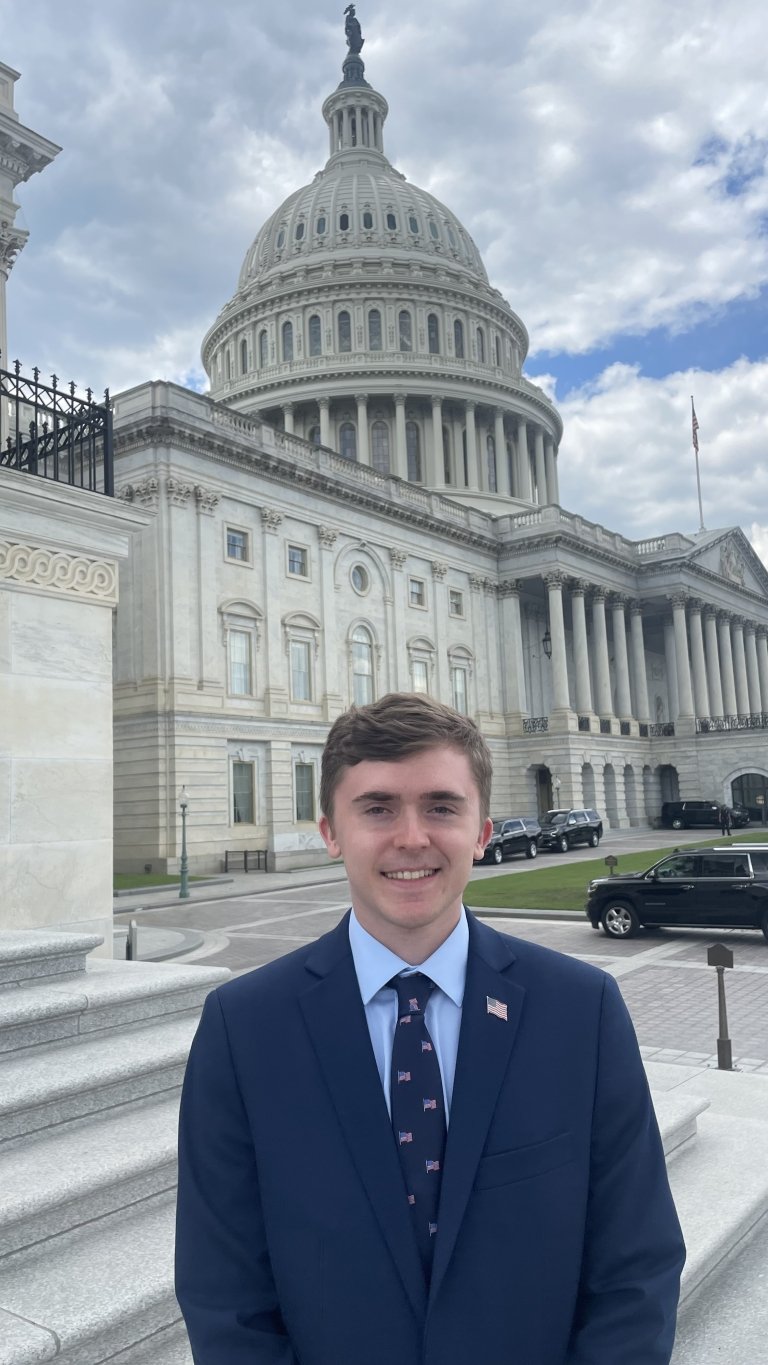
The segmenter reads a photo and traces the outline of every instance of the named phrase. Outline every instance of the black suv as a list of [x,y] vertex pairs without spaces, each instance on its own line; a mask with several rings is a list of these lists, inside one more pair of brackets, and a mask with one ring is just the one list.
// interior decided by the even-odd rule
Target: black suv
[[[721,805],[717,802],[701,800],[678,800],[663,803],[661,813],[661,821],[664,826],[674,829],[709,826],[720,827]],[[749,813],[746,807],[737,804],[731,810],[731,822],[733,826],[744,826],[749,824]]]
[[574,844],[584,843],[594,847],[598,845],[603,833],[603,827],[601,818],[596,810],[589,809],[551,810],[543,817],[540,844],[540,849],[555,849],[561,852],[567,852]]
[[604,877],[593,880],[588,887],[586,913],[593,927],[602,926],[606,934],[615,938],[632,938],[641,927],[656,925],[713,928],[759,928],[768,940],[768,845],[731,844],[725,847],[677,851],[645,871]]
[[500,864],[504,858],[523,852],[528,859],[535,858],[538,852],[538,844],[541,833],[541,826],[537,820],[526,818],[509,818],[493,821],[493,831],[482,861]]

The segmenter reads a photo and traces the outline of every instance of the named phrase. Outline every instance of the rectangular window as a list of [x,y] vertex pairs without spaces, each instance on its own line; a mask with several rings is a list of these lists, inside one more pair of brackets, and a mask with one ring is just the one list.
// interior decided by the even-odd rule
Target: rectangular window
[[249,537],[248,532],[227,526],[226,531],[226,558],[243,562],[249,562],[250,558],[249,547]]
[[462,591],[455,589],[449,589],[449,612],[452,617],[464,618],[464,596]]
[[294,701],[311,701],[310,646],[309,642],[301,640],[290,640],[291,695]]
[[426,605],[426,585],[424,580],[412,577],[409,580],[409,606],[424,608]]
[[247,696],[252,694],[251,649],[251,632],[229,629],[228,634],[229,678],[229,694],[236,696]]
[[254,784],[255,764],[252,762],[234,761],[232,765],[232,818],[233,824],[255,824],[254,797]]
[[412,680],[414,693],[428,694],[428,663],[424,660],[416,659],[412,661]]
[[314,773],[314,765],[305,763],[295,763],[296,822],[313,822],[315,818]]
[[287,550],[287,571],[289,575],[308,578],[308,550],[304,547],[293,545],[288,545]]
[[456,711],[463,715],[467,715],[467,677],[466,670],[462,667],[453,667],[451,671],[452,701],[453,706]]

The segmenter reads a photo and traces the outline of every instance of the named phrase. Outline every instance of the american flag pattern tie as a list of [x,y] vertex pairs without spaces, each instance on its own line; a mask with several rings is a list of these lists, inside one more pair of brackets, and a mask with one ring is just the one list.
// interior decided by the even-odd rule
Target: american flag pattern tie
[[393,1046],[390,1090],[392,1124],[401,1164],[418,1247],[428,1279],[431,1266],[435,1239],[446,1137],[446,1119],[442,1081],[438,1059],[425,1022],[425,1011],[434,983],[420,972],[394,978],[388,983],[397,993],[398,1007]]

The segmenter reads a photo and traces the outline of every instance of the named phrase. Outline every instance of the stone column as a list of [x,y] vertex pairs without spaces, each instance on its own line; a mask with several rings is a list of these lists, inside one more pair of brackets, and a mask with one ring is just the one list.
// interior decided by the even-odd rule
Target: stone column
[[719,718],[723,716],[723,699],[720,662],[718,647],[716,622],[717,614],[714,608],[707,607],[704,614],[704,628],[708,691],[710,706],[710,716]]
[[478,461],[476,421],[476,404],[470,400],[466,404],[466,440],[469,488],[479,491],[482,486]]
[[494,415],[494,434],[496,453],[497,487],[499,493],[508,496],[513,492],[509,482],[509,478],[503,410],[496,407]]
[[737,706],[732,649],[731,642],[730,616],[725,612],[718,612],[718,636],[722,681],[724,711],[726,715],[737,715]]
[[548,503],[559,504],[559,492],[557,472],[557,464],[553,438],[549,434],[545,434],[545,457],[546,479],[548,494]]
[[282,514],[263,506],[261,513],[263,530],[262,543],[262,575],[264,587],[264,604],[266,616],[265,631],[265,674],[267,681],[265,692],[265,709],[268,716],[285,716],[288,711],[287,663],[281,635],[280,605],[283,588],[283,562],[277,538],[283,519]]
[[404,569],[408,558],[404,551],[392,549],[390,553],[393,589],[392,604],[392,633],[390,641],[390,674],[389,689],[407,692],[411,691],[411,685],[407,646],[408,631],[406,621],[408,612],[407,601],[407,584]]
[[320,444],[326,448],[330,448],[331,441],[330,434],[330,416],[329,412],[330,402],[329,398],[320,398],[319,403],[320,427]]
[[601,718],[609,718],[613,715],[605,610],[606,591],[600,587],[593,591],[592,602],[592,615],[595,658],[595,696],[597,712]]
[[527,425],[526,421],[521,420],[518,425],[516,436],[516,496],[522,500],[529,502],[533,502],[530,475],[530,465],[528,453],[528,446]]
[[408,478],[405,409],[406,396],[402,393],[396,393],[394,397],[395,405],[395,465],[393,473],[404,480]]
[[737,711],[739,715],[749,715],[750,707],[744,640],[744,618],[736,617],[732,623],[732,648],[734,668]]
[[625,617],[625,598],[615,594],[611,600],[614,652],[617,686],[617,707],[620,718],[629,719],[632,713]]
[[693,599],[690,604],[689,624],[691,644],[691,655],[694,703],[696,717],[707,717],[711,715],[707,679],[701,616],[702,610],[702,603]]
[[544,436],[543,429],[536,425],[534,433],[534,444],[537,493],[537,501],[539,505],[544,505],[549,501],[547,487],[544,448]]
[[284,431],[289,434],[294,434],[294,420],[295,404],[290,402],[282,405],[282,409],[284,418]]
[[675,650],[678,686],[679,714],[683,717],[692,717],[694,713],[693,706],[693,697],[688,649],[686,614],[687,594],[679,593],[672,597]]
[[671,721],[675,721],[680,711],[674,626],[671,618],[664,621],[664,638],[669,717]]
[[336,610],[334,576],[334,552],[337,539],[337,531],[322,524],[318,529],[320,572],[320,588],[323,607],[323,617],[324,627],[322,641],[324,672],[324,686],[322,700],[324,719],[332,722],[344,707],[339,670],[341,641],[336,639]]
[[750,714],[758,714],[762,711],[760,682],[756,642],[757,623],[745,621],[744,637],[750,710]]
[[505,580],[500,584],[501,618],[501,637],[503,657],[504,712],[512,716],[519,716],[528,711],[525,682],[520,604],[521,580]]
[[636,600],[630,603],[630,635],[636,715],[639,722],[648,723],[650,719],[650,709],[649,705],[641,603]]
[[454,413],[451,424],[452,436],[452,456],[454,484],[458,488],[465,488],[463,456],[463,429],[461,418]]
[[761,708],[763,713],[768,715],[768,635],[764,627],[759,627],[756,644],[761,696]]
[[549,619],[552,644],[553,697],[553,710],[570,710],[562,595],[563,575],[557,571],[545,575],[544,580],[548,591]]
[[442,406],[442,398],[437,395],[431,395],[432,413],[432,441],[433,467],[432,476],[429,482],[432,488],[442,489],[445,483],[444,472],[444,456]]
[[370,466],[370,458],[367,406],[367,394],[356,394],[357,410],[357,450],[359,463]]
[[581,714],[590,713],[594,711],[590,676],[585,608],[585,595],[588,589],[588,583],[581,581],[574,581],[571,586],[571,599],[576,695],[576,709]]

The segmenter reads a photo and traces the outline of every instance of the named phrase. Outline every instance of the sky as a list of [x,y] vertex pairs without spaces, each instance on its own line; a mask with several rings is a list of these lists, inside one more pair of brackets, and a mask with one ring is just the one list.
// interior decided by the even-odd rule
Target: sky
[[[763,0],[543,0],[489,7],[472,0],[360,0],[367,80],[389,101],[384,150],[400,172],[451,207],[478,243],[491,280],[523,320],[532,341],[524,372],[553,397],[566,425],[559,458],[562,505],[632,538],[698,530],[699,520],[691,429],[691,395],[698,413],[704,522],[708,529],[739,524],[768,564],[768,15]],[[9,352],[26,366],[112,392],[158,377],[203,389],[199,343],[235,287],[243,257],[263,222],[290,192],[311,180],[328,155],[321,103],[342,78],[344,2],[237,0],[214,6],[207,0],[34,0],[0,0],[0,59],[23,73],[15,92],[20,120],[64,148],[51,166],[18,189],[18,224],[31,232],[8,285]]]

